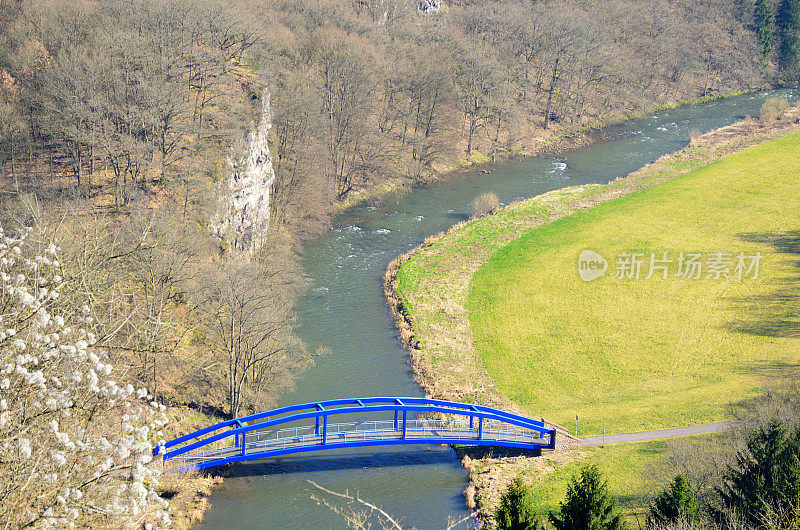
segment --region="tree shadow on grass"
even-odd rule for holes
[[[737,366],[737,371],[743,375],[759,377],[761,390],[757,394],[746,397],[728,404],[725,416],[733,418],[738,422],[734,429],[743,432],[751,430],[754,424],[765,424],[770,420],[776,417],[782,418],[790,424],[794,424],[796,420],[788,421],[792,418],[800,418],[800,362],[766,361]]]
[[[781,265],[787,265],[787,273],[777,281],[772,291],[764,294],[735,297],[729,299],[733,309],[743,316],[726,324],[725,328],[730,331],[764,337],[787,338],[800,338],[800,230],[744,233],[737,236],[744,242],[771,245],[777,254],[787,256],[794,256],[798,259],[781,260]]]

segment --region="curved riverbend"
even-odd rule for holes
[[[739,96],[665,111],[607,129],[610,140],[568,153],[563,159],[533,158],[511,161],[498,166],[490,176],[474,171],[419,190],[377,208],[364,205],[338,215],[332,230],[309,245],[304,254],[304,268],[309,280],[308,293],[299,301],[300,335],[312,351],[321,346],[329,352],[300,376],[295,389],[282,397],[280,405],[363,395],[422,396],[421,389],[415,384],[383,297],[381,278],[389,261],[421,243],[426,237],[446,229],[468,216],[471,199],[486,191],[496,192],[503,204],[563,187],[589,183],[607,183],[685,145],[692,130],[707,131],[733,122],[747,114],[756,114],[767,97],[785,97],[794,103],[800,91],[784,90]],[[467,515],[462,494],[468,480],[451,448],[412,446],[300,455],[240,465],[236,476],[228,479],[213,494],[202,528],[345,528],[344,520],[309,498],[314,491],[307,478],[329,489],[355,491],[400,518],[405,527],[442,528],[449,515]]]

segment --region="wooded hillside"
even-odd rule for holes
[[[448,168],[529,151],[537,138],[629,115],[662,104],[749,90],[791,80],[798,60],[791,52],[797,12],[794,0],[768,5],[741,0],[615,0],[592,3],[577,0],[428,2],[405,0],[275,0],[256,2],[208,0],[127,0],[105,1],[6,0],[0,3],[0,165],[2,169],[2,221],[37,225],[63,242],[75,278],[85,278],[79,291],[102,309],[100,341],[130,367],[130,376],[171,402],[211,405],[227,413],[254,404],[279,387],[268,384],[301,356],[290,335],[298,266],[294,256],[304,239],[324,228],[336,205],[357,191],[376,187],[387,181],[414,184]],[[271,150],[276,178],[271,188],[271,221],[266,243],[253,259],[234,259],[210,228],[218,203],[219,183],[232,173],[228,159],[243,156],[243,136],[258,122],[264,92],[272,94]],[[270,338],[252,351],[231,349],[223,323],[249,318],[246,303],[255,304],[275,325],[261,331]],[[245,294],[236,278],[253,276],[268,295]]]
[[[414,185],[459,166],[531,152],[539,139],[603,124],[662,105],[797,82],[800,0],[537,0],[71,0],[0,0],[0,309],[0,463],[12,478],[2,487],[0,521],[15,525],[132,524],[169,519],[153,510],[164,508],[148,466],[151,446],[179,431],[194,430],[211,415],[229,416],[267,407],[311,356],[293,335],[293,304],[302,284],[298,254],[305,240],[327,227],[333,213],[364,191]],[[258,188],[260,234],[234,234],[234,240],[261,242],[244,250],[218,234],[221,200],[230,213],[244,215],[252,203],[239,201],[228,184],[243,172]],[[258,125],[259,150],[247,149],[246,135]],[[167,414],[149,424],[142,409]]]

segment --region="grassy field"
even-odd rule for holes
[[[579,473],[582,466],[592,462],[597,465],[609,485],[609,489],[628,519],[645,519],[651,496],[643,493],[663,488],[661,477],[665,475],[665,470],[668,460],[664,455],[667,445],[666,441],[651,441],[626,444],[612,445],[588,449],[584,457],[562,465],[556,465],[551,473],[532,477],[532,490],[536,503],[537,511],[543,515],[556,510],[565,497],[569,481]],[[631,469],[637,469],[639,473],[632,473]]]
[[[796,375],[799,301],[794,288],[799,270],[795,264],[800,238],[796,238],[799,168],[797,126],[790,122],[767,124],[746,120],[700,137],[688,147],[609,184],[565,188],[507,206],[494,215],[458,225],[393,262],[386,275],[387,296],[396,311],[401,337],[409,348],[415,374],[429,396],[492,405],[548,418],[573,429],[577,412],[581,435],[659,428],[725,418],[764,387]],[[541,510],[554,508],[583,458],[596,459],[632,523],[646,508],[656,484],[663,486],[678,470],[662,451],[675,441],[630,444],[556,453],[541,459],[487,458],[468,463],[477,510],[489,520],[503,489],[519,473],[536,482]],[[663,252],[706,252],[762,252],[759,280],[614,280],[614,259],[618,251]],[[577,277],[577,257],[587,247],[606,255],[610,268],[605,277],[586,284]],[[702,437],[682,439],[691,455]],[[501,276],[496,267],[506,267],[517,276]],[[652,469],[663,469],[668,468],[654,481]],[[641,269],[646,277],[650,257]],[[696,474],[696,464],[685,468]]]
[[[545,516],[551,511],[556,511],[565,497],[569,481],[578,474],[583,466],[590,463],[597,465],[603,476],[608,482],[609,490],[617,502],[620,510],[633,528],[643,528],[655,493],[661,491],[679,470],[685,472],[686,461],[676,462],[688,447],[718,452],[722,438],[718,435],[703,435],[693,437],[689,440],[660,440],[594,447],[586,449],[580,458],[561,464],[555,464],[553,470],[546,474],[532,474],[531,481],[537,512]]]
[[[741,152],[667,182],[579,212],[531,230],[494,253],[476,272],[468,289],[467,308],[476,350],[498,391],[529,412],[571,426],[579,415],[579,434],[615,433],[711,422],[729,417],[732,407],[746,403],[773,379],[798,375],[800,324],[797,286],[800,243],[800,135],[794,134]],[[578,255],[585,249],[595,250],[609,260],[606,275],[588,283],[578,278]],[[675,277],[679,253],[702,253],[703,274],[699,280]],[[616,279],[616,257],[623,253],[642,253],[641,279]],[[708,260],[718,251],[733,254],[729,279],[706,278]],[[761,255],[758,279],[748,274],[738,281],[735,271],[737,253]],[[659,259],[665,251],[672,261],[667,280],[659,272],[647,280],[651,252]]]

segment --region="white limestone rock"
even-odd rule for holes
[[[265,90],[262,100],[263,107],[259,124],[248,136],[247,154],[239,160],[229,159],[233,174],[219,185],[219,207],[212,226],[219,237],[230,241],[233,249],[243,252],[255,252],[262,244],[269,226],[270,216],[270,194],[275,175],[268,143],[268,133],[272,126],[271,121],[270,93]]]

